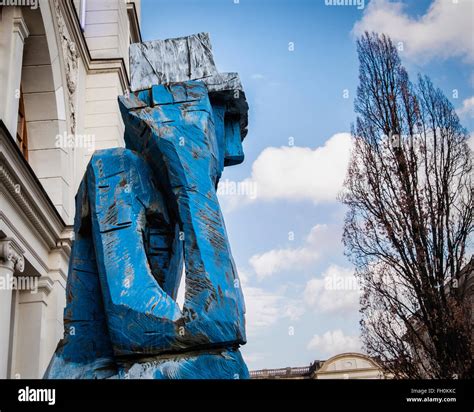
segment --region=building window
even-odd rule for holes
[[[18,144],[22,153],[23,153],[24,157],[28,160],[28,142],[27,127],[25,114],[24,103],[23,93],[20,87],[20,97],[18,114],[17,137]]]

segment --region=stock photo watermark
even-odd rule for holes
[[[350,290],[359,291],[360,287],[358,279],[354,277],[345,276],[337,275],[329,276],[325,278],[324,282],[324,286],[326,290],[336,291],[337,290],[344,290],[348,291]]]
[[[254,201],[257,197],[258,191],[257,186],[258,186],[257,182],[249,180],[239,181],[234,181],[227,179],[220,181],[217,190],[217,194],[220,196],[239,196],[246,197]]]
[[[446,128],[435,127],[436,128],[425,133],[400,134],[396,134],[391,132],[387,135],[388,134],[381,134],[380,137],[382,140],[386,140],[392,148],[401,148],[405,142],[411,147],[413,147],[415,143],[424,141],[422,139],[432,139],[436,136],[446,136],[450,131]]]
[[[19,389],[18,394],[18,401],[22,402],[45,403],[50,406],[55,405],[56,401],[56,389],[46,389],[30,388],[28,385],[24,388]]]
[[[8,274],[5,276],[0,276],[0,290],[19,291],[30,291],[31,294],[36,294],[38,291],[39,278],[36,276],[15,276],[12,274]]]
[[[39,0],[0,0],[0,6],[13,6],[28,7],[34,10],[38,9],[39,5]]]
[[[365,0],[325,0],[325,5],[328,6],[348,6],[357,7],[357,9],[361,10],[365,8]]]
[[[56,136],[55,143],[56,148],[64,148],[62,149],[71,148],[80,148],[87,149],[92,152],[95,151],[95,135],[81,134],[69,134],[65,132]]]

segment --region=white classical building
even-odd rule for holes
[[[123,125],[116,98],[129,88],[128,45],[140,41],[140,0],[2,0],[0,8],[0,378],[41,378],[63,333],[63,311],[65,304],[65,290],[74,214],[74,196],[89,159],[95,149],[123,146]]]

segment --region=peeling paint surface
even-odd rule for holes
[[[46,373],[45,378],[138,378],[171,379],[216,378],[231,379],[248,377],[248,371],[238,348],[245,343],[245,304],[216,192],[216,188],[224,167],[241,163],[244,157],[241,143],[247,132],[247,104],[237,74],[219,74],[215,68],[208,35],[201,34],[184,38],[145,43],[131,47],[132,86],[153,84],[118,99],[124,123],[126,148],[99,150],[92,157],[76,198],[75,236],[69,270],[64,338],[60,343]],[[175,302],[183,271],[184,264],[186,288],[183,310]]]

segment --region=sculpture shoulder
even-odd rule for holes
[[[130,149],[124,148],[110,148],[95,151],[88,164],[86,173],[93,173],[97,178],[102,177],[103,178],[125,172],[132,169],[138,172],[147,173],[148,171],[148,166],[145,160],[141,154]]]
[[[139,153],[127,148],[119,147],[117,148],[112,148],[97,150],[94,152],[89,162],[89,165],[94,163],[100,160],[104,161],[108,161],[116,159],[122,159],[134,161],[141,161],[141,156]]]

